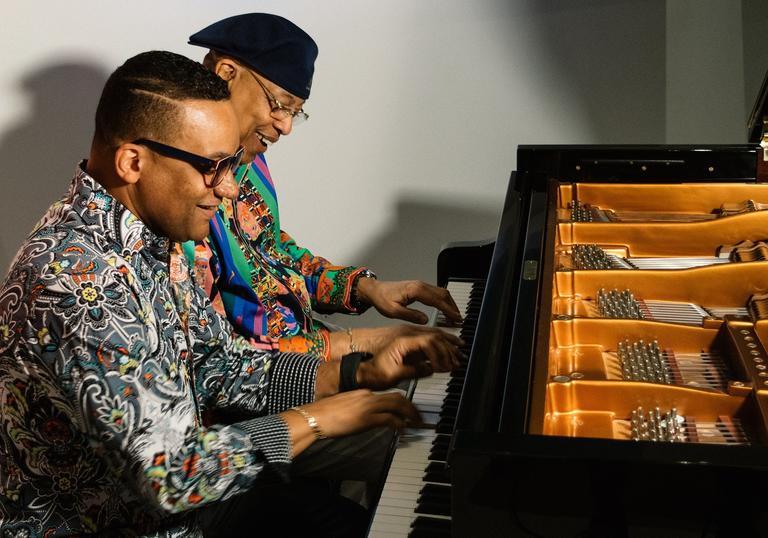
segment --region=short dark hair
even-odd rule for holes
[[[120,144],[140,138],[167,140],[175,134],[180,110],[177,102],[187,100],[207,100],[220,101],[228,99],[230,95],[226,82],[199,63],[180,55],[165,51],[148,51],[132,57],[114,71],[106,82],[96,111],[94,141],[108,147],[116,147]]]

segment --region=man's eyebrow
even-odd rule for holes
[[[232,155],[232,153],[224,152],[215,152],[215,153],[205,156],[208,158],[212,160],[217,160],[223,158],[228,157]]]

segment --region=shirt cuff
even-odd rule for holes
[[[283,464],[289,464],[291,460],[290,453],[291,446],[289,430],[284,420],[278,415],[268,415],[233,424],[247,433],[255,450],[263,454],[265,460],[270,463]]]
[[[356,314],[361,314],[365,312],[370,308],[371,304],[362,304],[358,301],[354,301],[353,292],[362,272],[369,270],[365,267],[353,267],[352,270],[346,277],[344,300],[343,306],[349,313]]]
[[[284,420],[278,415],[270,415],[247,420],[233,425],[239,428],[247,434],[252,444],[252,449],[258,453],[257,459],[265,462],[282,480],[287,481],[289,477],[289,469],[291,461],[291,442],[288,427]]]
[[[326,361],[330,360],[330,351],[329,330],[322,328],[312,332],[305,332],[292,336],[284,337],[279,339],[279,351],[286,353],[298,353],[307,354],[322,359]]]
[[[270,377],[270,382],[267,399],[267,414],[276,414],[295,406],[314,401],[317,369],[322,360],[306,355],[291,353],[281,353],[272,360],[269,373]]]

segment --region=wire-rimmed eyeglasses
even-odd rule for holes
[[[271,108],[270,114],[274,119],[283,120],[291,116],[293,125],[299,124],[309,119],[309,115],[301,108],[294,110],[282,104],[266,87],[255,73],[249,69],[246,69],[254,78],[264,92],[270,104]]]

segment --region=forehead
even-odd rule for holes
[[[229,100],[222,101],[202,100],[186,100],[179,103],[181,109],[178,133],[178,139],[187,148],[199,150],[202,155],[217,153],[232,153],[237,147],[239,139],[239,129],[236,116]]]

